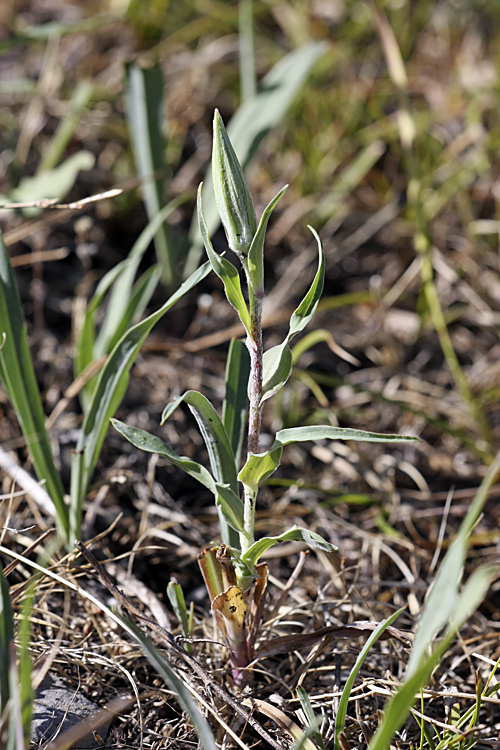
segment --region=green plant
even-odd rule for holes
[[[214,496],[220,519],[222,544],[207,547],[198,558],[220,632],[229,648],[235,686],[241,687],[252,679],[247,667],[252,660],[261,617],[268,573],[266,564],[258,562],[267,549],[282,541],[298,540],[325,551],[332,551],[334,546],[312,531],[296,526],[276,537],[254,538],[255,512],[259,486],[275,472],[280,463],[284,447],[290,443],[319,440],[347,440],[405,442],[417,438],[386,435],[326,425],[285,429],[278,432],[270,449],[262,453],[259,444],[264,403],[285,385],[292,371],[291,340],[304,329],[315,313],[324,283],[324,255],[318,235],[310,228],[318,247],[318,269],[309,290],[290,318],[288,334],[280,345],[264,351],[262,337],[262,308],[264,296],[264,265],[263,252],[266,229],[271,213],[286,189],[282,189],[269,204],[258,223],[246,179],[217,110],[215,114],[212,160],[213,186],[218,209],[229,247],[241,263],[248,292],[248,302],[244,299],[239,272],[229,260],[216,253],[210,240],[203,210],[201,185],[198,194],[198,219],[210,265],[223,283],[227,299],[237,312],[246,331],[246,349],[241,341],[234,341],[230,350],[226,375],[226,393],[222,421],[214,407],[201,393],[189,390],[166,407],[162,416],[162,425],[183,402],[195,417],[208,450],[211,472],[200,464],[178,455],[157,437],[113,419],[115,428],[137,447],[164,456],[209,489]],[[246,460],[240,470],[240,456],[246,411],[248,419]]]

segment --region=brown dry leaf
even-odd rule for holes
[[[279,653],[288,652],[314,644],[319,640],[326,637],[345,638],[352,638],[367,637],[375,630],[379,623],[375,621],[359,621],[341,626],[329,626],[310,633],[292,635],[275,638],[259,648],[258,656],[262,659]],[[408,635],[393,627],[389,626],[379,638],[383,640],[394,638],[410,648],[412,642]]]

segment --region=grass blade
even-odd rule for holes
[[[468,539],[489,495],[489,491],[500,471],[500,451],[490,467],[477,492],[461,525],[456,538],[443,559],[429,594],[424,611],[420,619],[408,665],[405,679],[409,678],[418,668],[438,630],[446,625],[453,613],[455,604],[459,595],[459,584],[461,579],[466,557]]]
[[[184,196],[170,202],[148,223],[135,242],[127,258],[124,262],[126,267],[113,286],[103,322],[96,339],[94,356],[97,357],[110,352],[124,333],[128,325],[124,326],[121,321],[127,318],[127,308],[139,267],[143,257],[150,243],[165,221],[178,207],[184,200]],[[129,323],[137,322],[137,318],[129,319]]]
[[[390,700],[384,711],[384,718],[369,746],[369,750],[386,750],[390,745],[395,733],[403,724],[422,687],[427,683],[433,671],[438,665],[455,638],[456,633],[469,618],[481,602],[492,582],[498,575],[498,566],[484,566],[473,573],[465,586],[460,599],[456,602],[448,630],[435,648],[432,654],[423,660]]]
[[[64,500],[64,491],[60,476],[55,465],[49,438],[45,426],[45,417],[29,349],[25,322],[17,285],[6,247],[0,234],[0,377],[7,395],[15,410],[38,477],[46,481],[46,488],[56,508],[58,528],[64,539],[68,539],[69,524],[68,513]]]
[[[325,747],[321,733],[319,730],[322,722],[322,717],[318,716],[314,713],[310,699],[303,687],[297,687],[297,697],[298,697],[303,711],[306,718],[307,725],[319,750],[325,750]]]
[[[28,591],[22,606],[22,618],[19,624],[19,665],[18,669],[19,677],[19,691],[21,718],[25,747],[28,747],[31,734],[31,727],[33,707],[34,693],[32,682],[32,666],[30,650],[31,620],[35,591],[38,580],[38,575],[30,580]]]
[[[406,609],[403,607],[381,622],[373,632],[364,645],[353,667],[344,687],[339,703],[335,720],[335,750],[341,750],[339,738],[340,733],[344,731],[346,717],[349,699],[355,680],[364,661],[372,647],[382,634],[399,616]]]
[[[382,722],[370,746],[370,750],[383,750],[388,747],[396,731],[402,726],[419,691],[428,681],[433,671],[453,641],[457,632],[480,604],[493,580],[498,576],[499,566],[485,566],[472,573],[460,595],[458,589],[465,561],[468,539],[500,470],[500,451],[487,472],[453,543],[442,562],[420,620],[403,684],[389,702]],[[429,657],[428,650],[438,629],[448,623],[447,629]]]
[[[137,171],[143,183],[144,200],[149,219],[152,220],[161,210],[164,198],[164,175],[166,171],[165,154],[165,139],[162,131],[165,119],[164,112],[163,74],[159,66],[153,68],[143,69],[138,65],[131,64],[127,66],[127,114],[129,129]],[[163,222],[155,234],[155,245],[158,261],[162,269],[166,286],[170,289],[174,286],[176,277],[175,270],[176,263],[174,251],[169,239],[166,226]]]

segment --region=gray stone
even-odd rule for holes
[[[101,747],[92,732],[93,720],[99,712],[99,707],[79,692],[65,684],[61,679],[48,676],[42,683],[37,693],[33,708],[32,734],[31,739],[35,746],[41,748],[56,737],[83,722],[90,731],[82,738],[77,740],[72,746],[73,750],[96,750]],[[106,738],[109,728],[109,723],[101,724],[97,730],[102,738]]]

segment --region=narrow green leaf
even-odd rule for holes
[[[16,282],[6,247],[0,233],[0,378],[4,386],[6,394],[14,408],[37,474],[40,480],[45,480],[47,490],[56,508],[58,529],[67,542],[69,529],[68,511],[64,499],[64,491],[59,473],[56,468],[48,435],[45,426],[45,417],[29,348],[25,322]]]
[[[384,718],[375,736],[370,744],[370,750],[384,750],[391,742],[395,732],[402,726],[418,693],[428,681],[432,673],[453,641],[457,632],[470,617],[484,597],[491,583],[499,574],[499,566],[485,566],[474,571],[459,595],[458,587],[463,571],[468,539],[476,521],[489,495],[489,490],[496,480],[500,469],[500,451],[499,451],[482,482],[454,541],[441,564],[432,590],[426,602],[418,627],[403,684],[389,702],[384,713]],[[445,634],[438,642],[429,657],[427,649],[431,646],[437,628],[448,624]],[[444,590],[447,584],[452,589],[449,593]],[[436,616],[436,608],[439,612]]]
[[[2,716],[10,697],[9,677],[10,667],[10,648],[14,641],[14,625],[12,608],[10,598],[9,587],[4,577],[1,565],[0,567],[0,716]]]
[[[16,648],[12,641],[10,649],[9,681],[10,701],[8,709],[9,723],[7,739],[5,750],[24,750],[24,735],[23,731],[20,686],[16,655]]]
[[[244,532],[244,507],[241,498],[233,492],[229,485],[225,484],[216,483],[217,496],[216,497],[216,504],[221,510],[227,522],[236,532]]]
[[[411,436],[403,436],[395,434],[374,433],[350,428],[335,427],[327,425],[317,425],[315,426],[305,426],[278,431],[271,450],[279,446],[283,446],[291,443],[321,440],[325,439],[332,440],[351,440],[361,442],[386,442],[391,443],[420,442],[419,438]]]
[[[154,326],[178,300],[199,283],[210,271],[210,263],[205,263],[167,300],[161,308],[128,330],[115,347],[101,372],[82,426],[82,432],[75,450],[83,452],[84,458],[79,474],[72,483],[71,500],[75,518],[81,518],[81,511],[87,488],[101,449],[103,441],[109,425],[109,420],[118,408],[127,386],[130,368],[135,360],[146,337]],[[79,526],[72,530],[71,538],[79,538],[80,531]]]
[[[19,657],[19,686],[21,717],[25,747],[29,747],[31,734],[31,727],[34,693],[32,678],[31,643],[31,628],[33,605],[36,588],[39,582],[39,575],[30,578],[27,594],[24,599],[22,606],[22,616],[19,626]]]
[[[145,69],[134,63],[127,66],[127,118],[137,172],[142,181],[144,199],[149,219],[152,220],[160,211],[163,205],[165,186],[164,176],[166,172],[164,125],[165,118],[164,111],[165,103],[163,74],[159,65]],[[163,277],[168,288],[172,288],[176,278],[176,256],[174,248],[170,242],[166,225],[162,223],[155,235],[155,245],[158,261],[163,271]]]
[[[319,236],[313,228],[309,227],[317,242],[319,255],[318,268],[314,279],[308,292],[298,307],[291,316],[288,335],[282,344],[272,348],[263,354],[263,374],[262,401],[267,400],[281,389],[288,379],[292,370],[292,356],[290,348],[290,343],[294,336],[304,329],[314,315],[323,290],[325,271],[325,261],[324,254]]]
[[[264,281],[263,258],[263,252],[266,230],[272,212],[279,201],[286,191],[288,186],[284,186],[265,208],[260,220],[257,230],[254,236],[249,250],[248,257],[249,277],[255,290],[262,288]]]
[[[128,329],[130,327],[139,321],[151,299],[158,285],[161,275],[161,269],[156,265],[148,269],[142,274],[134,285],[129,294],[125,298],[128,303],[123,311],[122,315],[116,319],[116,329],[108,344],[108,352],[111,351]]]
[[[405,680],[410,678],[418,669],[438,631],[447,624],[456,604],[459,594],[458,586],[462,577],[467,548],[466,541],[459,536],[451,546],[441,564],[427,599],[425,608],[420,618],[405,676]]]
[[[250,455],[237,478],[245,485],[256,491],[261,483],[271,476],[280,464],[283,448],[280,446],[263,454],[254,454]]]
[[[184,456],[179,456],[166,444],[159,438],[143,430],[125,424],[116,419],[111,419],[112,426],[128,440],[131,444],[140,449],[151,453],[155,453],[167,459],[176,466],[198,481],[208,489],[215,495],[216,493],[216,486],[212,475],[200,464]]]
[[[323,738],[319,730],[323,721],[322,717],[315,714],[308,694],[303,688],[299,686],[296,691],[303,711],[306,718],[307,726],[311,730],[314,741],[319,749],[320,750],[325,750]]]
[[[295,526],[276,537],[265,537],[255,542],[241,557],[242,562],[251,569],[255,566],[260,558],[266,550],[281,542],[288,541],[302,541],[311,547],[319,549],[325,552],[331,552],[338,548],[325,540],[318,534],[302,527]]]
[[[419,622],[405,678],[410,676],[416,670],[439,629],[445,626],[452,616],[459,593],[459,584],[462,576],[466,558],[467,546],[467,541],[488,498],[491,487],[496,480],[500,469],[500,451],[490,466],[459,529],[457,536],[442,561],[432,586],[423,612]]]
[[[237,493],[237,476],[234,458],[228,437],[223,425],[215,409],[205,396],[195,390],[188,390],[181,396],[172,401],[164,410],[162,415],[161,424],[165,422],[178,407],[181,403],[186,403],[197,422],[208,452],[213,475],[217,482],[229,485],[233,492]]]
[[[228,125],[227,132],[243,169],[247,167],[265,136],[273,130],[286,114],[308,76],[313,65],[326,50],[328,46],[321,42],[307,45],[291,52],[281,59],[261,81],[259,92],[241,105]],[[212,186],[211,169],[205,178],[204,199],[205,214],[207,219],[207,233],[212,236],[220,222]],[[194,216],[189,235],[191,246],[185,267],[185,275],[191,273],[199,264],[202,248],[198,220]]]
[[[189,624],[189,619],[184,594],[181,585],[174,579],[167,584],[167,595],[173,610],[181,626],[182,631],[185,638],[189,639],[191,635]],[[187,653],[192,654],[192,644],[188,642],[184,645]]]
[[[229,349],[225,375],[225,396],[223,406],[222,421],[234,454],[236,467],[240,467],[243,446],[246,430],[246,420],[248,407],[247,388],[250,370],[250,356],[244,342],[239,339],[232,339]]]
[[[96,313],[109,290],[115,282],[119,275],[123,273],[126,267],[126,261],[119,264],[109,271],[100,281],[92,297],[87,305],[80,330],[76,333],[76,344],[75,342],[76,354],[74,360],[74,371],[75,377],[79,376],[94,359],[96,357],[95,346],[96,337],[95,332],[96,328],[95,321]],[[90,389],[86,392],[90,395]]]
[[[318,303],[323,292],[325,273],[325,258],[321,241],[317,233],[313,227],[309,226],[310,230],[317,242],[319,258],[317,271],[314,279],[308,292],[298,307],[292,315],[290,323],[290,332],[289,336],[293,336],[303,330],[313,317],[316,311]]]
[[[241,288],[241,282],[239,274],[237,270],[232,263],[216,253],[210,240],[204,216],[202,202],[201,193],[202,185],[199,186],[198,193],[198,215],[200,227],[206,251],[213,270],[222,281],[224,285],[225,293],[228,301],[238,314],[247,332],[250,332],[251,326],[248,310]]]
[[[344,731],[346,717],[349,699],[354,683],[363,663],[372,647],[383,633],[399,616],[405,610],[404,606],[380,623],[367,640],[357,658],[356,662],[351,671],[342,692],[335,719],[335,735],[334,744],[335,750],[341,750],[339,738],[340,733]]]

